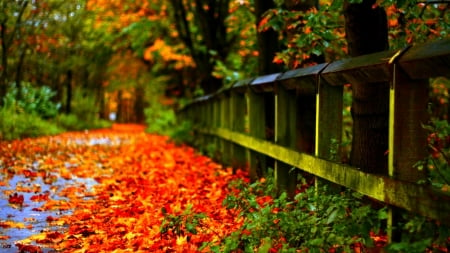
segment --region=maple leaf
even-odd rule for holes
[[[24,200],[24,196],[22,195],[20,195],[16,193],[13,193],[15,194],[10,195],[8,201],[9,203],[13,205],[17,205],[21,207],[23,204]]]

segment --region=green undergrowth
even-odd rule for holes
[[[379,232],[387,217],[385,208],[376,209],[369,205],[363,203],[361,195],[347,191],[337,194],[329,193],[325,186],[318,189],[309,185],[305,186],[305,182],[293,199],[289,199],[285,192],[277,197],[273,195],[275,191],[272,177],[267,179],[250,184],[246,184],[241,181],[234,182],[230,187],[237,189],[239,193],[230,195],[224,200],[224,205],[228,208],[238,209],[245,220],[244,224],[239,230],[235,231],[221,241],[219,245],[215,245],[211,247],[215,252],[298,252],[299,249],[303,252],[351,252],[354,247],[374,247],[375,243],[370,235]]]
[[[94,129],[107,128],[111,127],[111,122],[104,120],[96,118],[93,118],[87,121],[87,120],[80,119],[77,115],[73,114],[59,114],[54,120],[55,123],[59,126],[67,130],[73,131],[77,131],[89,129]]]
[[[53,123],[43,119],[35,114],[31,114],[24,112],[18,113],[13,110],[6,108],[0,108],[0,140],[10,140],[22,138],[32,137],[36,137],[44,135],[54,135],[63,132],[65,129]]]
[[[307,252],[311,253],[334,252],[444,252],[449,245],[449,228],[426,218],[405,213],[402,222],[398,223],[396,229],[401,232],[401,237],[398,242],[388,244],[386,232],[388,214],[386,207],[368,200],[360,194],[353,191],[347,190],[338,193],[334,190],[329,190],[325,185],[317,188],[301,179],[296,196],[290,200],[285,192],[277,197],[273,177],[268,177],[255,183],[246,183],[242,180],[235,181],[230,186],[234,193],[227,196],[223,203],[228,208],[237,209],[244,220],[243,226],[230,234],[218,243],[204,243],[204,248],[208,248],[213,252]]]
[[[192,124],[190,121],[178,119],[176,116],[174,109],[168,106],[158,105],[153,105],[155,106],[145,109],[146,120],[147,126],[148,126],[146,130],[147,132],[170,136],[171,139],[177,143],[191,143],[194,139],[192,131]]]
[[[106,128],[111,126],[110,121],[98,119],[98,110],[92,97],[86,96],[85,97],[79,96],[73,106],[72,114],[60,114],[59,111],[61,107],[59,103],[54,102],[53,97],[57,94],[46,86],[37,87],[27,83],[22,83],[20,87],[13,85],[10,86],[6,95],[2,100],[3,105],[0,109],[0,140],[9,140],[58,134],[65,131],[82,130],[100,128]]]
[[[294,198],[290,199],[286,193],[275,195],[276,190],[273,178],[267,177],[253,183],[248,183],[242,179],[234,181],[229,184],[232,193],[223,200],[223,205],[229,209],[237,210],[244,223],[240,228],[217,241],[205,241],[198,250],[202,252],[252,252],[265,253],[269,252],[348,253],[356,252],[361,253],[375,252],[390,253],[445,253],[450,246],[450,232],[449,228],[436,221],[404,211],[398,221],[393,228],[397,238],[394,242],[388,243],[387,230],[388,208],[369,200],[360,194],[347,190],[338,193],[336,189],[330,190],[324,185],[318,188],[302,179]],[[206,216],[202,213],[194,213],[189,206],[179,215],[168,214],[163,207],[164,219],[160,227],[161,235],[173,234],[180,236],[192,235],[203,229],[207,229],[205,223],[201,222]]]
[[[112,125],[109,121],[98,119],[94,119],[91,121],[84,121],[79,119],[76,115],[72,114],[67,115],[65,114],[60,114],[51,119],[43,119],[38,115],[25,112],[18,112],[9,108],[0,108],[0,140],[10,140],[49,135],[55,135],[67,131],[77,131],[91,129],[107,128]]]

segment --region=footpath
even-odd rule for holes
[[[243,223],[233,210],[227,210],[221,203],[229,192],[228,183],[236,178],[246,178],[242,173],[233,174],[232,168],[224,168],[189,147],[175,145],[167,137],[145,133],[142,125],[115,125],[110,129],[66,133],[61,135],[4,142],[0,142],[0,252],[195,252],[206,241],[213,242],[237,229]]]

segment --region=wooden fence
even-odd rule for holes
[[[263,166],[267,157],[274,159],[275,179],[279,188],[289,188],[294,182],[288,171],[294,167],[323,179],[354,190],[378,201],[438,220],[446,224],[450,224],[450,194],[433,189],[429,186],[416,184],[418,170],[412,166],[424,157],[423,148],[426,144],[426,137],[416,135],[423,130],[420,120],[426,112],[427,102],[428,78],[443,76],[450,77],[450,38],[397,51],[387,51],[289,71],[239,81],[211,95],[198,98],[179,110],[179,118],[191,120],[194,124],[196,144],[204,147],[211,144],[217,147],[222,161],[234,166],[249,166],[251,177],[256,177],[257,170]],[[388,175],[369,174],[360,169],[341,163],[336,156],[336,147],[342,139],[343,101],[343,85],[358,82],[375,84],[381,82],[390,82]],[[267,129],[274,128],[273,139],[267,138]],[[273,104],[274,108],[265,108],[269,104]]]

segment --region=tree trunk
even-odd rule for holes
[[[259,51],[258,58],[258,74],[262,75],[279,72],[281,69],[280,65],[274,64],[273,61],[275,55],[280,49],[280,44],[278,40],[278,36],[277,32],[272,29],[269,29],[265,31],[257,32],[257,36],[258,50]],[[258,26],[264,13],[270,9],[275,8],[275,3],[271,0],[256,0],[255,5],[256,25]]]
[[[23,70],[22,68],[23,66],[26,54],[27,47],[26,47],[22,49],[22,50],[19,57],[19,61],[17,64],[16,73],[15,82],[17,89],[18,93],[17,94],[17,99],[21,99],[23,95],[22,92],[22,88]]]
[[[66,79],[67,77],[66,84],[66,105],[65,112],[66,114],[70,114],[71,112],[72,92],[72,83],[73,75],[72,70],[68,70],[66,74]]]
[[[211,94],[215,92],[221,88],[222,86],[222,79],[219,79],[213,76],[212,74],[212,70],[208,72],[204,72],[206,73],[205,75],[201,77],[201,80],[200,85],[205,94]]]
[[[358,167],[367,172],[387,175],[388,126],[389,110],[389,83],[352,83],[353,100],[352,105],[352,114],[354,123],[353,128],[353,135],[352,148],[350,158],[351,165]],[[359,4],[351,4],[346,1],[344,5],[345,26],[349,52],[352,57],[387,50],[388,46],[387,20],[385,11],[379,7],[373,7],[375,0],[365,0]]]
[[[123,102],[123,94],[122,90],[120,90],[118,91],[117,100],[117,114],[116,118],[118,123],[122,123],[124,122],[123,118],[124,120]]]
[[[137,84],[136,88],[135,89],[134,111],[136,123],[142,124],[145,123],[145,116],[144,111],[145,105],[144,96],[145,92],[144,88],[142,84]]]
[[[7,90],[8,81],[7,81],[8,61],[7,63],[8,55],[8,48],[6,44],[6,21],[5,21],[0,24],[0,35],[2,55],[1,56],[0,77],[0,97],[2,98],[6,96]],[[3,105],[3,99],[0,99],[0,106]]]

